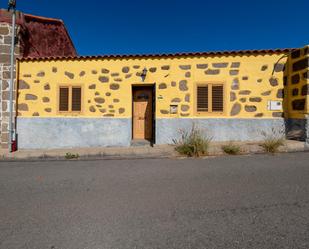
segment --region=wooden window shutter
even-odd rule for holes
[[[59,99],[59,111],[69,111],[69,88],[67,87],[62,87],[60,88]]]
[[[204,85],[206,86],[198,86],[197,89],[197,111],[200,112],[207,112],[208,110],[208,85]]]
[[[81,111],[81,88],[79,87],[73,87],[72,90],[72,111]]]
[[[223,96],[224,92],[223,85],[212,85],[212,111],[215,112],[223,112],[224,106],[224,98]]]

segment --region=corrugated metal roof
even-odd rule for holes
[[[135,54],[113,55],[105,55],[83,56],[71,56],[61,57],[57,56],[45,57],[41,57],[37,58],[33,57],[19,58],[20,61],[36,61],[59,60],[71,60],[102,59],[112,59],[131,58],[154,57],[191,57],[214,56],[229,56],[238,55],[251,54],[249,55],[258,54],[283,54],[288,53],[294,49],[285,48],[283,49],[274,49],[252,50],[241,50],[225,51],[203,52],[196,52],[172,53],[150,54]]]

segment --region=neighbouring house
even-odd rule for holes
[[[16,58],[52,56],[76,56],[77,54],[73,44],[62,20],[30,15],[19,12],[17,12],[16,42],[15,53]],[[10,53],[12,30],[11,20],[12,18],[11,13],[4,9],[0,9],[0,82],[1,86],[0,93],[0,139],[1,147],[6,148],[8,147],[9,97],[10,62]]]
[[[134,55],[77,56],[69,38],[72,50],[67,55],[51,51],[47,54],[20,56],[17,61],[16,129],[18,140],[18,145],[20,149],[85,147],[100,146],[130,146],[133,141],[149,141],[155,144],[168,144],[180,136],[179,130],[189,130],[194,122],[216,141],[255,141],[262,140],[262,131],[283,130],[289,138],[305,140],[309,145],[309,101],[309,47],[291,49],[259,50],[166,54]],[[59,52],[63,49],[61,39],[56,42],[60,47]],[[66,32],[59,36],[69,37]]]

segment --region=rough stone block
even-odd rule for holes
[[[277,93],[276,97],[277,95],[277,98],[282,98],[280,99],[284,98],[284,89],[278,89]]]
[[[27,82],[23,80],[19,80],[19,89],[30,89],[30,86]]]
[[[285,70],[285,64],[280,63],[276,63],[274,66],[274,71],[277,72],[281,72]]]
[[[1,133],[8,133],[9,132],[8,129],[8,123],[2,123],[1,128]]]
[[[243,90],[239,91],[239,94],[242,95],[250,95],[251,93],[251,91],[249,90]]]
[[[262,98],[258,97],[253,97],[249,98],[249,101],[252,102],[261,102],[262,100]]]
[[[261,67],[261,71],[266,71],[268,69],[268,65],[264,65]]]
[[[303,96],[309,95],[309,84],[308,84],[306,85],[305,85],[302,87],[301,94]]]
[[[278,79],[273,77],[269,79],[270,85],[272,86],[276,86],[280,83],[278,83]]]
[[[270,90],[268,91],[266,91],[261,94],[263,96],[269,96],[270,95],[272,91]]]
[[[215,68],[224,68],[228,67],[228,63],[224,62],[225,63],[214,63],[211,65]]]
[[[148,70],[152,73],[156,72],[157,68],[156,67],[152,67]]]
[[[238,75],[239,74],[239,70],[230,70],[230,72],[229,72],[231,76]]]
[[[232,108],[230,115],[233,116],[235,116],[239,114],[241,110],[241,104],[237,103],[235,103]]]
[[[38,98],[36,95],[32,94],[26,94],[25,99],[26,100],[37,100]]]
[[[293,110],[297,110],[301,111],[305,109],[306,99],[296,99],[298,100],[293,100],[292,102],[292,106]]]
[[[9,90],[9,81],[5,80],[3,80],[2,83],[2,90],[4,91],[5,90]]]
[[[0,26],[0,34],[4,36],[9,35],[10,34],[10,30],[8,25],[6,26]]]
[[[188,90],[187,81],[185,80],[183,80],[179,82],[179,87],[180,91],[187,91]]]
[[[293,64],[293,70],[294,72],[302,70],[309,67],[309,58],[304,58],[306,59],[303,59],[294,63]]]
[[[74,74],[70,72],[67,72],[66,70],[65,74],[68,78],[73,79],[74,79]]]
[[[236,94],[234,92],[230,92],[230,101],[232,102],[236,100],[237,98],[236,99]]]
[[[104,76],[100,76],[99,79],[100,82],[105,83],[109,82],[109,77]]]
[[[292,84],[298,84],[300,82],[300,78],[299,74],[296,74],[292,76],[291,79]]]
[[[298,96],[299,92],[299,89],[298,88],[294,88],[292,91],[292,96]]]
[[[245,107],[245,111],[248,112],[253,112],[257,111],[257,107],[253,105],[246,105]]]
[[[1,142],[4,143],[8,143],[9,139],[9,133],[3,133],[5,132],[1,133]]]
[[[231,68],[239,68],[240,66],[240,62],[234,62],[231,64]]]
[[[0,48],[0,53],[2,54],[6,54],[10,55],[11,51],[11,46],[9,45],[4,44],[6,45],[1,45]]]
[[[161,70],[169,70],[170,68],[170,66],[166,65],[165,65],[161,67]]]
[[[221,72],[220,71],[219,69],[209,69],[205,71],[205,74],[210,75],[217,75]]]
[[[191,65],[179,65],[179,68],[182,70],[190,70],[191,69]]]
[[[110,71],[108,69],[102,68],[101,71],[102,74],[108,74]]]
[[[301,50],[299,49],[295,50],[294,50],[291,54],[292,59],[296,59],[300,57],[301,53],[300,54]]]
[[[208,68],[208,64],[198,64],[196,65],[197,69],[207,69]]]
[[[6,101],[2,101],[2,110],[3,112],[8,111],[8,102]]]
[[[0,63],[8,63],[10,60],[10,55],[8,54],[0,54]]]

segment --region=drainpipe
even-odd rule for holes
[[[13,152],[13,140],[14,136],[13,117],[13,100],[14,80],[14,61],[15,41],[15,36],[16,16],[16,1],[11,0],[9,1],[8,10],[12,10],[12,30],[11,49],[10,62],[11,66],[10,71],[10,75],[9,96],[9,142],[8,140],[9,146],[9,152]]]

